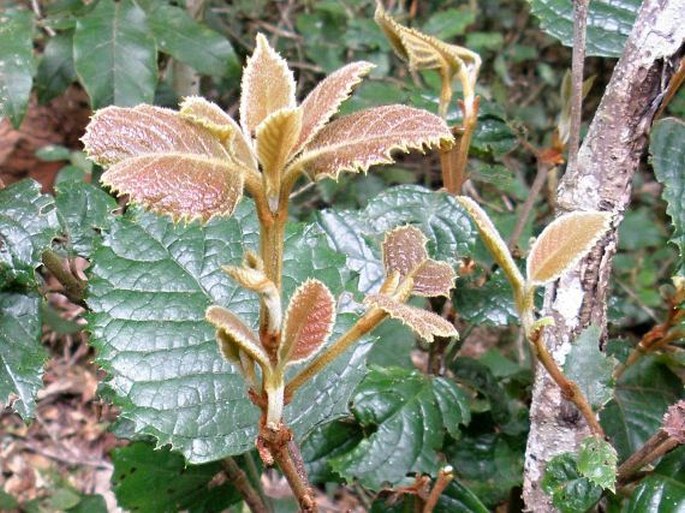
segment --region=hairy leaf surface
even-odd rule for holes
[[[386,233],[382,246],[383,254],[383,260],[387,276],[394,271],[398,272],[403,279],[429,258],[425,247],[427,242],[426,236],[417,228],[410,225],[398,227]]]
[[[278,197],[282,171],[290,157],[299,136],[302,124],[302,111],[295,108],[285,108],[272,113],[257,127],[255,144],[257,155],[265,177],[267,197]]]
[[[32,13],[28,10],[17,10],[4,8],[2,24],[0,22],[0,47],[3,53],[2,64],[0,68],[0,118],[8,117],[15,129],[19,127],[25,115],[29,100],[33,79],[33,49],[32,36],[34,19]]]
[[[450,294],[450,290],[454,287],[456,276],[452,266],[445,262],[440,262],[430,259],[421,264],[414,277],[414,285],[412,294],[428,297],[443,296],[449,298]]]
[[[241,319],[225,308],[217,305],[211,305],[206,312],[206,319],[218,329],[221,333],[219,337],[222,354],[230,361],[235,360],[238,348],[246,353],[253,359],[265,367],[269,365],[269,358],[263,349],[255,332],[246,326]]]

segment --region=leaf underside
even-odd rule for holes
[[[255,333],[242,322],[236,315],[224,308],[216,305],[208,307],[206,314],[206,319],[218,329],[221,333],[219,340],[222,353],[230,360],[234,361],[237,354],[237,348],[245,352],[253,359],[259,362],[263,365],[268,365],[268,357],[261,347],[260,343]]]

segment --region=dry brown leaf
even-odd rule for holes
[[[562,215],[546,227],[536,240],[532,247],[527,260],[527,276],[529,284],[540,286],[555,280],[572,267],[582,258],[606,232],[610,226],[611,214],[606,212],[592,211],[578,211]]]
[[[398,271],[402,278],[413,272],[416,268],[428,259],[428,255],[425,247],[427,242],[425,235],[416,227],[409,225],[405,225],[394,229],[386,233],[382,246],[383,263],[386,271],[386,275],[390,276],[393,271]]]
[[[216,305],[213,305],[208,308],[205,314],[206,319],[218,329],[222,334],[218,339],[220,349],[223,355],[231,362],[236,362],[239,353],[234,346],[236,346],[247,354],[264,368],[269,368],[269,360],[264,350],[263,350],[255,333],[242,322],[236,315],[224,308]]]
[[[283,342],[280,349],[279,360],[282,364],[297,363],[310,357],[320,349],[330,335],[335,321],[335,300],[326,285],[316,279],[310,279],[299,286],[292,297],[285,317]]]
[[[419,337],[428,342],[433,342],[434,337],[453,337],[458,336],[457,330],[450,322],[434,313],[399,302],[388,296],[380,294],[370,294],[365,299],[365,303],[380,308],[393,318],[399,320],[413,330]]]
[[[241,84],[240,115],[240,122],[246,137],[252,137],[258,125],[270,115],[280,109],[296,107],[295,94],[295,83],[293,75],[286,62],[269,44],[264,34],[258,34],[256,40],[256,47],[252,55],[248,60],[243,72]]]
[[[452,267],[447,262],[441,262],[430,259],[420,265],[413,277],[414,285],[412,292],[413,294],[427,297],[444,296],[449,298],[451,290],[454,286],[456,275]]]
[[[340,106],[350,95],[355,86],[361,82],[364,76],[368,74],[375,65],[368,62],[361,61],[349,64],[331,74],[318,84],[308,95],[302,103],[300,107],[302,111],[302,128],[299,139],[294,152],[298,151],[310,141],[338,110]]]
[[[426,146],[433,147],[453,141],[452,135],[444,120],[435,115],[423,110],[401,105],[388,105],[360,111],[338,119],[326,125],[304,149],[302,155],[288,167],[297,170],[302,169],[314,179],[331,178],[336,179],[341,171],[364,172],[372,165],[392,163],[391,151],[396,150],[407,152],[411,149],[422,149]]]

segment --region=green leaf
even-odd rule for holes
[[[25,294],[0,292],[0,359],[0,402],[7,403],[9,395],[15,395],[19,398],[14,404],[14,408],[25,418],[31,417],[35,408],[35,395],[42,386],[43,365],[48,355],[41,344],[42,326],[40,311],[41,299],[37,294]]]
[[[610,443],[602,439],[595,437],[588,437],[581,442],[577,462],[577,467],[580,475],[587,478],[592,483],[606,490],[615,491],[617,464],[617,455],[616,451]]]
[[[467,424],[470,419],[467,397],[454,383],[442,378],[432,378],[411,370],[395,368],[373,368],[358,388],[351,406],[352,412],[365,430],[373,430],[372,434],[363,440],[351,451],[330,461],[332,469],[347,479],[357,479],[365,486],[377,490],[385,483],[396,484],[402,482],[408,473],[427,473],[435,475],[439,467],[436,451],[440,450],[446,431],[456,438],[459,433],[459,424]]]
[[[617,361],[612,357],[607,357],[599,348],[600,329],[594,325],[589,325],[574,341],[564,363],[563,369],[568,378],[575,382],[588,400],[594,411],[599,411],[613,397],[613,386],[612,374]]]
[[[512,416],[508,402],[503,400],[506,396],[505,392],[495,377],[487,366],[480,362],[474,359],[465,357],[459,357],[450,365],[450,369],[454,374],[456,380],[465,385],[476,390],[488,401],[490,410],[494,421],[500,425],[506,424]]]
[[[100,239],[102,230],[106,229],[112,221],[112,213],[117,207],[116,201],[98,187],[81,181],[65,181],[56,185],[57,195],[55,201],[65,227],[70,248],[74,253],[89,258],[96,241]]]
[[[63,511],[68,510],[78,505],[81,500],[80,496],[74,491],[65,487],[61,487],[54,490],[46,502],[51,511]]]
[[[67,510],[67,513],[108,513],[107,505],[102,495],[85,495],[80,497],[79,503],[75,506]]]
[[[685,509],[685,447],[681,446],[664,457],[651,474],[640,482],[631,497],[625,513],[633,513],[651,512],[658,513],[682,513]]]
[[[34,19],[31,11],[6,9],[0,17],[0,118],[8,117],[15,128],[19,128],[27,110],[30,94],[34,69],[32,36]]]
[[[517,144],[516,136],[509,126],[507,121],[498,108],[490,104],[483,104],[479,110],[478,121],[473,136],[471,151],[476,155],[490,157],[488,156],[500,157],[512,150]]]
[[[76,80],[76,73],[74,69],[73,54],[73,30],[57,33],[49,39],[44,49],[42,59],[39,64],[35,80],[38,99],[41,103],[46,103],[63,93],[70,84]]]
[[[601,498],[602,488],[593,484],[586,478],[580,475],[577,466],[576,454],[564,453],[553,458],[547,465],[541,484],[543,490],[552,497],[553,504],[563,513],[584,513],[589,509]]]
[[[627,369],[616,386],[613,400],[609,402],[603,411],[600,420],[605,431],[617,451],[621,462],[643,445],[645,441],[659,429],[664,414],[667,408],[681,398],[683,393],[682,382],[664,365],[651,356],[645,356],[636,364]]]
[[[154,39],[150,36],[145,14],[132,0],[122,0],[118,2],[111,0],[100,0],[94,9],[86,15],[78,19],[74,39],[74,66],[81,82],[89,95],[94,109],[113,104],[121,106],[132,106],[142,103],[152,103],[157,79],[156,49]]]
[[[464,5],[458,9],[454,8],[450,8],[438,11],[431,15],[427,22],[423,25],[422,32],[429,34],[441,40],[446,40],[458,35],[463,35],[467,27],[475,22],[476,16],[476,12]]]
[[[447,486],[439,498],[437,505],[433,511],[436,513],[486,513],[489,511],[472,491],[463,485],[456,479]]]
[[[215,487],[212,482],[213,478],[222,471],[222,465],[218,462],[201,465],[187,465],[182,456],[165,448],[155,450],[153,445],[145,442],[136,442],[128,446],[116,449],[112,455],[114,469],[112,478],[114,491],[119,506],[131,511],[143,511],[147,513],[164,513],[190,509],[194,512],[200,513],[220,512],[241,500],[241,497],[229,481]]]
[[[462,317],[470,323],[477,325],[485,324],[495,326],[505,326],[519,323],[513,298],[513,291],[511,285],[502,271],[499,267],[482,286],[477,286],[472,282],[459,281],[454,293],[454,304],[456,309]]]
[[[54,202],[51,197],[40,193],[40,185],[33,180],[23,180],[0,191],[0,290],[11,285],[28,286],[36,286],[36,280],[34,270],[39,265],[43,250],[48,248],[51,242],[58,234],[60,229]]]
[[[149,434],[181,451],[191,463],[201,463],[244,452],[254,446],[259,410],[248,400],[244,382],[236,370],[219,356],[214,330],[204,318],[206,308],[212,304],[224,306],[253,326],[258,322],[259,297],[242,289],[219,268],[223,265],[239,265],[246,249],[257,250],[259,236],[254,208],[250,200],[243,200],[232,218],[215,218],[203,227],[197,223],[175,224],[168,218],[132,209],[124,216],[115,220],[91,261],[88,303],[92,311],[89,320],[93,343],[98,350],[98,361],[110,374],[108,385],[122,411],[122,416],[133,421],[137,435]],[[285,410],[286,420],[299,438],[316,425],[343,414],[350,395],[362,375],[367,344],[361,343],[339,358],[299,390],[292,403]],[[343,284],[338,269],[344,265],[344,257],[331,250],[323,233],[314,225],[290,225],[286,233],[283,286],[283,302],[289,299],[298,285],[310,277],[322,280],[335,295],[341,293]],[[352,315],[338,315],[333,338],[352,323]]]
[[[667,210],[674,228],[674,232],[672,240],[679,248],[681,260],[685,259],[685,210],[682,206],[685,202],[685,122],[674,118],[667,118],[657,122],[652,129],[650,137],[650,146],[651,162],[656,178],[664,187],[662,195],[667,204]]]
[[[230,43],[219,33],[192,19],[184,9],[171,5],[154,3],[148,11],[148,24],[154,35],[161,51],[170,55],[176,59],[189,65],[201,73],[218,77],[226,75],[230,69],[240,69],[237,57]]]
[[[626,40],[631,30],[642,0],[593,0],[589,5],[587,25],[587,35],[586,52],[588,56],[617,57],[621,55]],[[573,47],[573,4],[562,0],[530,0],[532,11],[540,21],[541,28],[547,33],[560,40],[562,44],[569,47]]]
[[[343,421],[336,421],[314,428],[303,441],[300,448],[310,482],[317,483],[333,482],[339,479],[332,469],[330,463],[332,459],[353,449],[362,439],[362,432],[356,424]]]

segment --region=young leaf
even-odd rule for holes
[[[495,260],[504,271],[516,294],[522,294],[524,289],[524,279],[514,261],[505,243],[489,217],[485,212],[475,201],[468,197],[460,195],[457,199],[468,212],[473,220],[484,243]]]
[[[428,297],[442,296],[449,297],[450,291],[454,286],[456,276],[452,266],[445,262],[441,262],[430,259],[421,264],[413,278],[414,284],[411,294]]]
[[[361,61],[349,64],[329,75],[312,90],[301,104],[302,116],[302,129],[296,146],[292,152],[295,153],[308,143],[330,119],[333,115],[337,113],[341,103],[349,97],[354,87],[359,84],[375,65],[368,62]]]
[[[383,254],[383,261],[387,276],[394,271],[399,271],[401,277],[407,276],[428,259],[428,255],[425,247],[427,239],[423,233],[416,227],[409,225],[405,225],[396,228],[386,233],[382,246]]]
[[[548,225],[538,237],[532,247],[527,259],[527,274],[528,282],[533,285],[541,286],[555,280],[572,267],[584,256],[605,233],[610,225],[611,213],[592,211],[578,211],[563,215]]]
[[[602,439],[595,437],[588,437],[582,441],[578,456],[577,467],[580,475],[586,478],[592,483],[606,490],[615,491],[617,464],[617,453],[610,443]]]
[[[295,82],[293,76],[286,62],[268,43],[264,35],[258,33],[256,47],[253,54],[248,60],[244,70],[241,83],[240,122],[246,136],[251,137],[259,124],[271,114],[280,109],[286,108],[291,109],[296,107],[295,96]]]
[[[29,100],[33,79],[33,52],[32,35],[34,19],[31,10],[17,10],[4,7],[3,20],[0,24],[0,46],[2,50],[2,67],[0,67],[0,119],[5,117],[9,118],[15,128],[19,127],[25,115]]]
[[[233,346],[237,346],[257,362],[264,368],[269,368],[269,358],[262,348],[257,337],[252,330],[245,325],[236,315],[224,308],[219,306],[213,305],[208,308],[205,315],[207,320],[223,333],[219,339],[220,349],[226,355],[229,360],[234,361],[234,357],[237,353]]]
[[[132,108],[108,107],[97,112],[93,117],[82,140],[89,156],[99,164],[109,168],[102,176],[103,183],[120,193],[130,194],[133,199],[158,212],[171,215],[175,218],[201,218],[205,220],[215,215],[230,215],[242,195],[243,175],[241,169],[231,159],[227,148],[206,128],[185,120],[172,110],[143,105]]]
[[[335,301],[330,291],[323,283],[317,280],[311,279],[303,283],[294,293],[285,316],[282,345],[280,349],[279,360],[282,364],[297,363],[310,357],[320,349],[330,335],[335,321]]]
[[[304,149],[302,155],[289,166],[290,169],[303,169],[313,179],[331,178],[336,179],[341,171],[366,172],[371,165],[392,163],[391,150],[398,150],[407,152],[411,149],[421,149],[425,146],[436,147],[454,140],[444,120],[426,111],[401,105],[388,105],[360,111],[338,119],[324,126]]]
[[[365,303],[380,308],[394,318],[399,320],[411,328],[419,337],[428,342],[433,342],[435,336],[442,337],[453,337],[458,336],[457,330],[450,322],[436,314],[420,308],[413,307],[397,301],[387,296],[380,294],[369,294],[365,299]]]
[[[576,454],[564,453],[553,458],[547,465],[544,476],[541,482],[541,487],[552,499],[553,504],[563,513],[584,513],[598,501],[602,494],[602,488],[592,483],[578,471]]]

